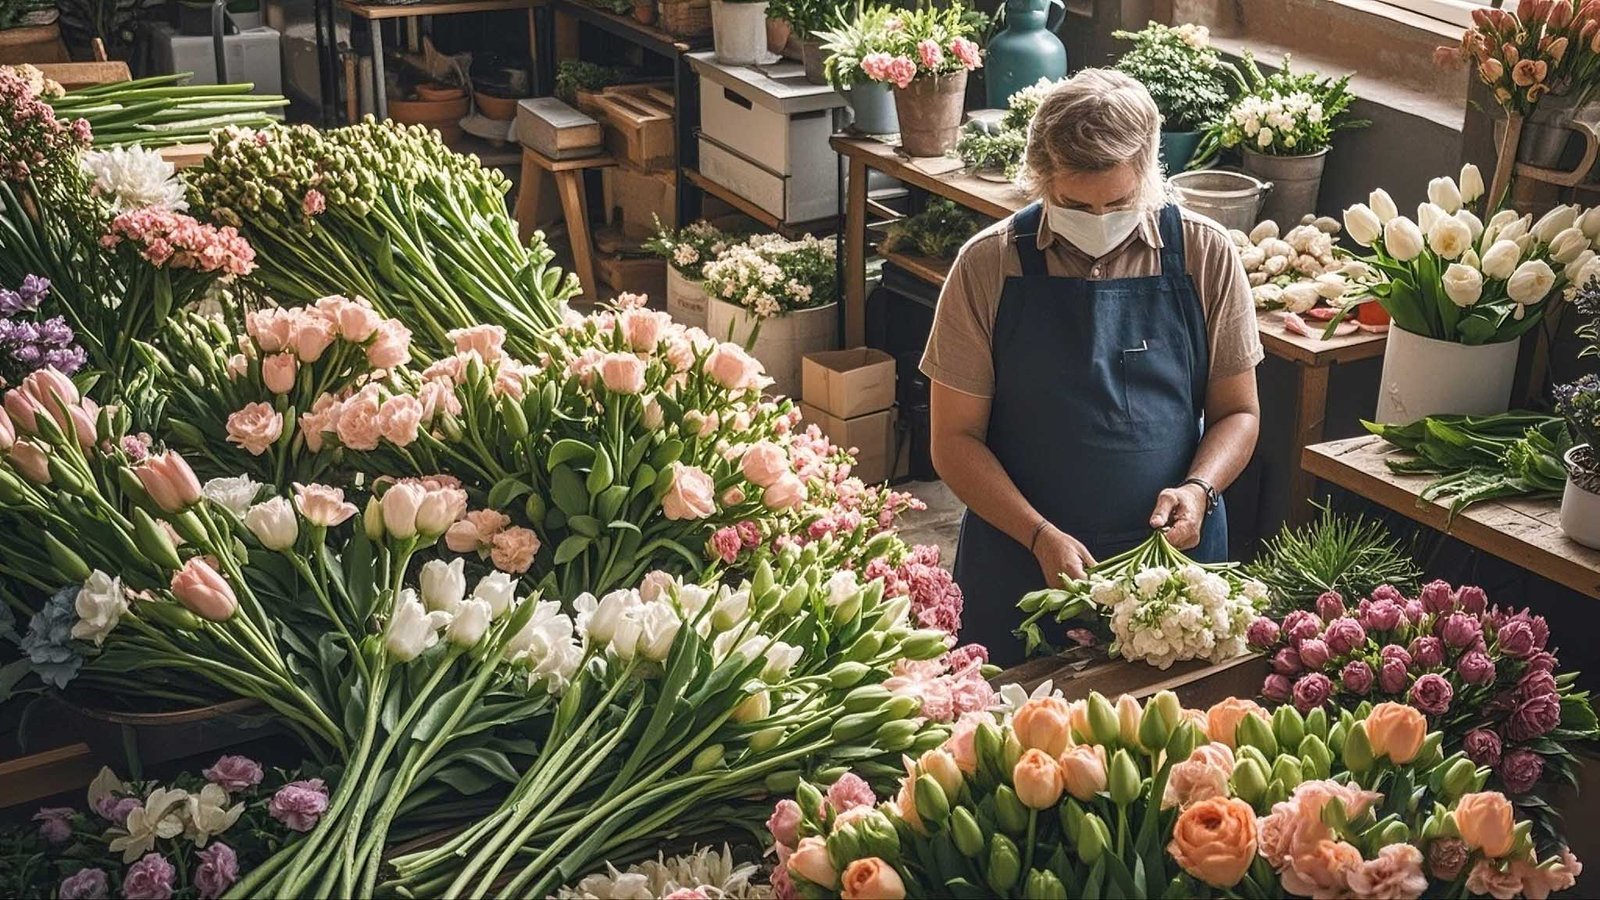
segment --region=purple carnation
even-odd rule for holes
[[[1311,638],[1300,642],[1299,651],[1301,662],[1306,668],[1314,670],[1319,669],[1328,663],[1331,655],[1328,645],[1322,640],[1317,638]]]
[[[234,849],[219,841],[213,841],[209,846],[197,853],[200,863],[193,876],[193,880],[201,900],[214,900],[221,897],[239,878],[238,862]]]
[[[222,787],[229,792],[241,791],[262,783],[263,771],[259,763],[241,755],[224,755],[211,767],[202,771],[207,780]]]
[[[33,816],[33,820],[40,823],[39,832],[45,841],[53,845],[65,844],[72,836],[71,819],[75,811],[69,807],[43,807]]]
[[[1271,668],[1276,673],[1288,676],[1297,675],[1304,671],[1304,666],[1299,652],[1291,647],[1283,647],[1274,654],[1271,660]]]
[[[1444,657],[1444,647],[1439,638],[1432,636],[1422,636],[1413,640],[1408,649],[1414,663],[1420,668],[1431,668],[1441,664]]]
[[[1419,597],[1425,610],[1430,613],[1438,614],[1446,612],[1453,608],[1455,601],[1452,590],[1449,584],[1440,579],[1430,583],[1423,588]]]
[[[1559,725],[1561,717],[1560,700],[1556,694],[1549,693],[1528,697],[1514,710],[1505,725],[1507,738],[1518,743],[1528,741],[1548,733]]]
[[[287,783],[275,793],[269,804],[269,814],[292,830],[304,833],[312,830],[328,807],[329,798],[323,779],[310,779]]]
[[[1436,632],[1449,647],[1464,648],[1472,646],[1478,641],[1481,635],[1481,627],[1478,620],[1474,617],[1462,612],[1453,612],[1439,620],[1435,627]]]
[[[1385,694],[1398,695],[1405,691],[1410,681],[1409,666],[1398,659],[1390,658],[1383,661],[1379,673],[1379,687]]]
[[[1282,631],[1291,641],[1297,641],[1314,638],[1321,633],[1322,623],[1312,614],[1304,610],[1294,610],[1285,616],[1282,625]]]
[[[1341,682],[1346,691],[1359,695],[1365,695],[1371,690],[1374,680],[1374,674],[1369,664],[1360,660],[1352,660],[1343,667],[1340,673]]]
[[[1405,616],[1401,605],[1389,600],[1363,601],[1359,612],[1358,619],[1364,628],[1369,631],[1390,631],[1398,628]]]
[[[1409,667],[1412,662],[1412,657],[1404,648],[1394,644],[1389,644],[1382,647],[1380,651],[1380,658],[1385,661],[1392,659],[1400,661],[1403,666]]]
[[[1274,673],[1267,676],[1261,690],[1263,697],[1275,703],[1281,703],[1288,702],[1292,695],[1293,689],[1293,682],[1288,676],[1283,674]]]
[[[1430,673],[1420,676],[1413,685],[1409,695],[1412,704],[1427,715],[1442,715],[1448,711],[1453,697],[1453,689],[1448,681],[1442,675]]]
[[[1330,590],[1318,596],[1315,602],[1315,608],[1319,617],[1330,622],[1345,615],[1346,609],[1342,595],[1338,592]]]
[[[1302,678],[1293,685],[1293,701],[1296,708],[1302,713],[1306,713],[1325,704],[1332,693],[1332,682],[1327,676],[1320,673],[1311,673]]]
[[[137,797],[121,796],[112,794],[102,797],[95,805],[95,811],[101,816],[112,823],[120,826],[125,825],[128,816],[131,811],[143,805]]]
[[[1375,601],[1388,600],[1398,603],[1403,603],[1406,599],[1402,593],[1392,585],[1385,584],[1378,587],[1371,593],[1371,599]]]
[[[81,869],[61,882],[57,892],[58,900],[107,900],[109,889],[107,873],[102,869],[94,867]]]
[[[1509,656],[1520,658],[1528,657],[1536,650],[1534,632],[1530,623],[1523,619],[1513,618],[1500,627],[1496,637],[1498,649]]]
[[[1279,625],[1270,618],[1263,616],[1257,618],[1251,622],[1247,629],[1246,635],[1249,645],[1253,648],[1260,650],[1268,649],[1278,641],[1280,630]]]
[[[1327,627],[1324,638],[1332,654],[1342,656],[1353,652],[1366,643],[1367,637],[1364,629],[1356,619],[1347,616],[1334,619]]]
[[[123,880],[122,890],[125,900],[168,900],[172,897],[175,869],[161,854],[152,852],[147,854],[130,866]]]
[[[1487,654],[1475,650],[1464,655],[1457,663],[1457,671],[1463,681],[1469,685],[1483,686],[1493,682],[1496,674],[1496,668],[1494,663]]]
[[[1477,728],[1467,733],[1463,739],[1462,749],[1473,762],[1480,766],[1494,767],[1498,765],[1502,754],[1502,741],[1498,734],[1488,728]]]
[[[1467,612],[1473,615],[1481,615],[1487,607],[1487,594],[1480,586],[1468,585],[1460,588],[1457,593],[1457,599],[1462,608]]]
[[[1516,749],[1504,754],[1496,770],[1508,792],[1514,794],[1523,794],[1533,789],[1542,776],[1544,764],[1541,755],[1527,749]]]

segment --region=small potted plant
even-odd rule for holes
[[[676,322],[704,329],[706,325],[706,293],[704,285],[704,266],[724,252],[735,240],[733,236],[706,221],[698,221],[676,230],[663,225],[657,218],[655,235],[644,244],[644,249],[667,262],[667,311]]]
[[[1567,479],[1560,510],[1560,526],[1569,538],[1585,546],[1600,549],[1600,377],[1591,372],[1573,383],[1557,387],[1555,391],[1555,408],[1567,421],[1576,443],[1564,456],[1567,469]],[[1588,281],[1572,296],[1576,311],[1589,320],[1577,329],[1577,334],[1590,342],[1579,357],[1600,356],[1600,283]]]
[[[887,228],[882,248],[887,251],[908,253],[946,262],[954,259],[958,250],[981,228],[978,215],[946,198],[931,198],[922,211],[894,222]]]
[[[725,65],[754,65],[767,57],[767,31],[766,26],[769,4],[768,0],[710,0],[713,44],[718,62]]]
[[[1336,130],[1366,126],[1367,122],[1348,119],[1345,114],[1355,98],[1349,89],[1350,75],[1333,78],[1311,72],[1293,73],[1286,54],[1279,69],[1269,76],[1262,73],[1250,54],[1243,58],[1243,74],[1238,76],[1239,95],[1221,118],[1210,127],[1202,139],[1198,157],[1202,163],[1222,148],[1240,148],[1244,172],[1274,185],[1260,213],[1261,218],[1284,222],[1298,221],[1305,213],[1315,213],[1323,169]]]
[[[853,128],[863,134],[893,134],[899,131],[891,84],[868,77],[862,66],[863,60],[883,51],[878,41],[889,32],[887,24],[891,18],[898,18],[899,10],[879,5],[865,6],[858,0],[853,9],[837,13],[833,27],[819,34],[825,59],[824,75],[828,83],[848,99],[853,115]]]
[[[1019,172],[1026,146],[1028,126],[1047,93],[1062,82],[1042,79],[1035,84],[1018,91],[1009,98],[1006,112],[998,120],[975,118],[964,126],[955,148],[964,163],[980,177],[997,182],[1013,183]]]
[[[779,16],[788,23],[791,33],[798,41],[807,81],[818,85],[830,83],[825,73],[827,29],[839,16],[839,4],[833,0],[773,0],[769,15]]]
[[[1140,81],[1149,91],[1162,115],[1161,152],[1164,168],[1170,173],[1184,170],[1189,164],[1205,130],[1220,119],[1228,109],[1228,68],[1210,42],[1208,28],[1191,24],[1170,27],[1152,22],[1139,32],[1119,31],[1113,37],[1133,42],[1133,47],[1116,62],[1114,68]]]
[[[860,66],[867,79],[892,85],[903,150],[912,157],[936,157],[944,155],[956,142],[962,119],[968,73],[982,65],[981,51],[974,39],[981,18],[959,4],[942,7],[925,6],[913,11],[891,14],[867,39],[876,49],[861,59]]]
[[[745,344],[773,380],[772,394],[799,396],[801,361],[804,354],[833,348],[837,327],[837,284],[835,276],[835,241],[807,235],[793,242],[776,234],[765,234],[731,246],[703,267],[707,322],[706,330],[713,338]]]
[[[1588,103],[1600,78],[1600,48],[1593,39],[1600,12],[1587,2],[1575,12],[1573,2],[1516,3],[1516,10],[1483,8],[1472,10],[1473,26],[1465,31],[1458,46],[1437,48],[1435,59],[1445,66],[1471,65],[1507,117],[1519,117],[1524,121],[1515,157],[1521,162],[1543,167],[1558,167],[1573,132],[1568,126],[1576,111]],[[1496,123],[1497,143],[1504,140],[1505,117]]]

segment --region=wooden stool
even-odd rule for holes
[[[521,240],[527,241],[535,229],[540,197],[546,173],[554,179],[566,221],[574,259],[574,268],[586,296],[598,296],[598,287],[595,274],[592,236],[589,225],[584,175],[585,170],[615,165],[615,161],[609,154],[573,159],[553,160],[524,145],[519,190],[514,212]]]

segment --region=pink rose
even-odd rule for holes
[[[782,799],[777,802],[772,813],[767,822],[767,827],[778,844],[792,849],[799,841],[798,829],[803,817],[802,811],[793,799]]]
[[[1283,647],[1274,654],[1271,660],[1271,668],[1275,673],[1283,675],[1297,675],[1304,671],[1304,665],[1300,653],[1292,647]]]
[[[328,807],[329,799],[323,779],[313,779],[290,782],[276,792],[269,802],[269,815],[295,832],[305,833],[312,830]]]
[[[738,345],[730,342],[721,342],[713,349],[704,362],[704,369],[709,376],[726,389],[740,391],[762,387],[764,380],[760,364]]]
[[[1476,618],[1461,612],[1453,612],[1442,618],[1436,625],[1437,632],[1447,646],[1458,648],[1466,648],[1476,643],[1481,636],[1481,626]]]
[[[528,571],[541,545],[533,530],[518,526],[513,526],[496,533],[490,541],[491,546],[490,557],[495,567],[510,574],[521,574]]]
[[[1531,791],[1542,777],[1544,765],[1542,757],[1536,752],[1525,749],[1516,749],[1505,754],[1496,769],[1508,792],[1514,794],[1522,794]]]
[[[383,437],[399,447],[406,447],[415,441],[418,437],[424,410],[420,401],[409,395],[397,395],[384,401],[378,414],[378,424]]]
[[[599,362],[601,380],[607,390],[618,394],[631,395],[641,393],[645,386],[645,363],[632,353],[610,353],[604,355]]]
[[[293,388],[299,364],[296,357],[289,353],[276,353],[266,356],[262,361],[261,366],[263,382],[267,389],[275,394],[286,394]]]
[[[1342,684],[1345,690],[1356,695],[1365,695],[1370,691],[1374,681],[1374,674],[1371,668],[1366,662],[1359,660],[1352,660],[1343,667],[1340,674]]]
[[[1388,644],[1381,648],[1380,653],[1380,660],[1387,661],[1391,659],[1396,659],[1400,661],[1402,665],[1409,666],[1412,661],[1410,654],[1403,648],[1394,644]]]
[[[1444,657],[1444,647],[1439,638],[1432,636],[1422,636],[1413,640],[1409,646],[1408,651],[1415,665],[1421,668],[1431,668],[1441,664]]]
[[[1293,683],[1289,677],[1282,674],[1274,673],[1267,676],[1262,687],[1262,695],[1267,699],[1275,703],[1285,703],[1291,699],[1293,691]]]
[[[300,514],[309,524],[322,527],[337,527],[356,513],[356,506],[345,501],[343,490],[319,484],[305,484],[295,483],[295,505]]]
[[[48,843],[54,845],[64,844],[71,839],[72,833],[71,819],[74,813],[73,807],[41,807],[31,820],[40,823],[38,833]]]
[[[1261,616],[1251,622],[1247,630],[1247,641],[1253,649],[1264,650],[1275,644],[1278,640],[1280,632],[1279,625],[1269,617]]]
[[[715,512],[714,492],[716,487],[710,476],[700,468],[675,462],[672,466],[673,475],[670,487],[662,499],[662,510],[669,520],[694,520],[707,518]]]
[[[1505,725],[1506,737],[1515,742],[1527,741],[1541,736],[1554,729],[1560,722],[1561,717],[1559,696],[1553,692],[1528,697],[1512,713]]]
[[[284,417],[265,402],[249,403],[228,417],[226,424],[227,441],[240,446],[252,456],[259,456],[266,452],[282,434]]]
[[[334,429],[341,444],[352,450],[369,451],[377,448],[382,436],[382,428],[379,417],[381,404],[377,386],[370,383],[343,403]]]
[[[741,461],[741,473],[753,483],[764,488],[770,486],[790,471],[787,455],[783,448],[770,441],[760,441],[750,446],[745,452]]]
[[[1473,615],[1481,615],[1487,607],[1487,594],[1480,586],[1468,585],[1460,588],[1457,593],[1457,601],[1465,611]]]
[[[378,326],[372,343],[367,347],[366,354],[369,365],[381,369],[389,369],[405,363],[410,358],[409,347],[412,333],[396,319],[389,319],[381,322]]]
[[[1329,623],[1324,636],[1328,648],[1336,657],[1348,654],[1367,643],[1365,631],[1356,619],[1345,616],[1337,618]]]
[[[1293,690],[1293,701],[1296,708],[1302,713],[1306,713],[1325,704],[1332,692],[1332,681],[1325,675],[1314,672],[1303,677],[1295,683]]]
[[[1322,668],[1329,662],[1331,655],[1329,646],[1322,639],[1312,638],[1301,642],[1299,646],[1300,659],[1306,668],[1314,670]]]
[[[807,496],[807,488],[798,476],[792,473],[785,473],[763,491],[762,501],[764,506],[773,511],[781,511],[793,508],[804,502]]]
[[[1457,665],[1457,672],[1464,682],[1471,685],[1485,685],[1493,682],[1496,675],[1496,668],[1491,658],[1486,654],[1480,651],[1472,651],[1462,656]]]
[[[1502,740],[1496,732],[1485,728],[1477,728],[1467,733],[1463,739],[1462,747],[1468,758],[1478,765],[1483,766],[1494,767],[1499,764],[1502,754]]]
[[[240,755],[223,755],[210,767],[206,769],[202,773],[206,779],[230,792],[242,791],[261,783],[264,771],[258,762]]]
[[[1454,605],[1454,598],[1450,585],[1442,580],[1437,580],[1430,583],[1423,588],[1419,597],[1424,607],[1427,612],[1437,614],[1449,611]]]
[[[1405,691],[1409,683],[1410,679],[1407,663],[1395,658],[1390,658],[1383,661],[1379,671],[1379,685],[1381,690],[1388,694],[1399,694]]]
[[[468,328],[451,330],[446,334],[453,342],[456,352],[475,354],[485,363],[496,363],[504,357],[505,328],[494,325],[478,325]]]
[[[261,351],[267,354],[290,350],[294,335],[295,325],[295,317],[291,310],[280,308],[271,308],[247,313],[245,319],[246,333]]]

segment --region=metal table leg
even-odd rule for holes
[[[369,20],[373,55],[374,89],[376,118],[381,121],[387,119],[386,78],[384,70],[384,54],[382,40],[382,22],[377,20]]]

